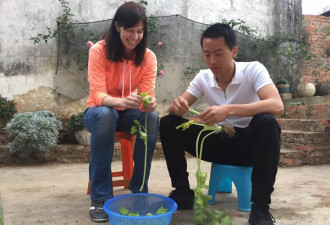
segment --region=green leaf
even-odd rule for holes
[[[137,133],[137,129],[136,126],[132,126],[131,129],[131,134],[133,134]]]
[[[140,122],[139,121],[135,119],[133,122],[135,122],[133,123],[137,125],[140,126]]]
[[[119,210],[120,214],[124,215],[128,215],[129,214],[129,210],[127,208],[123,207],[122,206]]]
[[[218,221],[218,219],[215,219],[211,221],[210,225],[221,225]]]
[[[148,106],[149,102],[147,99],[144,99],[143,102],[144,106]]]
[[[144,92],[143,92],[139,95],[143,98],[148,94]]]
[[[183,131],[189,128],[190,126],[190,125],[194,124],[194,121],[192,120],[190,120],[186,122],[181,124],[182,125],[177,126],[176,129],[180,129],[180,127]]]
[[[231,218],[228,216],[227,216],[223,218],[221,222],[221,225],[233,225]]]
[[[161,207],[157,209],[156,214],[158,215],[163,214],[169,211],[168,210],[168,209],[161,206]]]
[[[194,223],[200,225],[204,225],[207,220],[207,215],[203,214],[204,213],[200,213],[196,215],[195,213],[194,218]]]

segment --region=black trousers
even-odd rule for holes
[[[251,201],[256,203],[267,204],[271,204],[271,194],[274,189],[274,185],[276,177],[280,153],[280,145],[281,141],[280,137],[281,131],[280,127],[274,116],[270,114],[261,114],[253,117],[248,127],[244,128],[235,128],[236,132],[235,137],[229,137],[221,133],[212,135],[206,138],[203,147],[202,159],[209,162],[213,162],[230,165],[253,166],[252,178],[252,194]],[[185,151],[196,157],[196,147],[195,147],[197,136],[202,128],[201,126],[192,125],[184,131],[175,128],[188,120],[181,117],[168,115],[161,118],[160,123],[160,137],[169,173],[173,187],[189,187],[187,167],[187,162],[185,156]],[[209,132],[203,132],[201,138],[207,134]]]

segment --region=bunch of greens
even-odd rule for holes
[[[122,207],[119,209],[119,213],[122,215],[132,216],[136,216],[136,217],[140,216],[139,213],[133,213],[128,211],[130,210],[126,209],[128,208]],[[161,206],[162,207],[158,208],[155,214],[158,215],[163,214],[169,211],[168,210],[168,209]],[[151,213],[147,213],[146,216],[153,216],[153,214]]]
[[[131,134],[134,134],[138,133],[143,141],[145,145],[145,152],[144,165],[144,169],[143,180],[140,189],[140,191],[142,191],[145,181],[146,172],[147,156],[147,114],[145,111],[145,123],[144,128],[138,120],[134,120],[134,124],[131,128]],[[147,99],[147,94],[144,92],[142,92],[140,96],[143,98],[143,103],[145,107],[148,106],[149,103],[152,99],[153,98],[149,96]]]
[[[205,184],[207,177],[207,172],[202,172],[200,167],[203,149],[203,145],[205,140],[208,136],[222,132],[229,136],[233,136],[235,134],[235,130],[231,126],[227,125],[220,126],[215,124],[214,126],[210,126],[203,124],[190,120],[176,127],[176,129],[182,129],[183,131],[187,129],[192,125],[202,126],[203,128],[199,133],[196,140],[196,148],[197,168],[196,177],[197,181],[197,185],[194,191],[195,196],[194,203],[194,224],[201,225],[210,222],[211,225],[232,225],[231,218],[222,211],[218,210],[212,210],[208,204],[208,202],[212,197],[204,194],[203,193],[203,189],[208,190],[208,185]],[[206,131],[211,131],[203,137],[201,141],[200,141],[202,133]],[[190,111],[200,116],[200,113],[194,110],[190,109]]]

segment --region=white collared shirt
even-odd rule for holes
[[[204,95],[210,107],[211,106],[218,105],[220,106],[232,104],[245,104],[260,101],[257,92],[260,88],[273,83],[266,68],[260,63],[256,61],[252,62],[235,62],[235,74],[232,80],[224,92],[218,85],[214,75],[210,69],[201,70],[190,83],[188,87],[187,92],[198,98],[202,97]],[[218,124],[223,124],[225,123],[230,124],[236,127],[247,127],[253,117],[242,117],[232,116]]]

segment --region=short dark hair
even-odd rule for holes
[[[119,7],[116,12],[111,24],[110,28],[108,32],[105,36],[106,47],[107,51],[107,59],[114,61],[119,61],[123,60],[123,53],[124,47],[121,41],[119,32],[117,31],[115,26],[115,22],[117,22],[119,26],[123,27],[124,29],[129,28],[136,26],[141,21],[143,25],[143,37],[140,43],[136,46],[135,51],[136,55],[133,63],[137,66],[141,65],[143,61],[147,46],[147,19],[145,11],[142,6],[137,3],[133,2],[126,2]]]
[[[215,23],[207,28],[203,33],[201,37],[200,43],[202,48],[203,48],[203,42],[204,38],[213,38],[224,37],[226,43],[230,50],[232,50],[235,45],[236,47],[236,34],[234,30],[227,24],[219,23]]]

